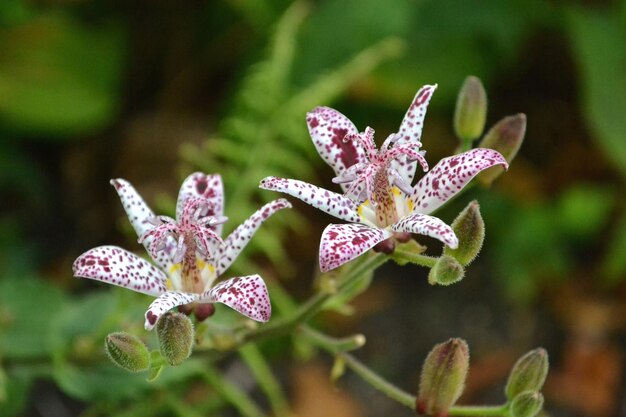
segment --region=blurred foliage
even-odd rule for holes
[[[451,143],[440,119],[448,120],[458,87],[469,73],[481,77],[494,104],[529,115],[527,140],[509,174],[523,178],[517,184],[535,183],[533,192],[516,192],[497,186],[478,195],[487,228],[484,253],[475,264],[485,286],[490,276],[512,300],[524,305],[546,298],[544,290],[583,280],[593,291],[620,288],[626,283],[625,127],[626,92],[626,2],[573,2],[461,0],[432,1],[323,0],[315,2],[246,0],[179,3],[165,1],[132,5],[122,1],[0,1],[0,319],[0,416],[24,415],[32,410],[32,391],[53,390],[59,399],[73,398],[85,415],[218,415],[233,404],[243,414],[251,409],[236,403],[241,394],[210,361],[187,360],[181,367],[166,369],[158,380],[148,385],[144,375],[130,376],[107,362],[102,349],[104,334],[121,328],[139,334],[148,297],[109,287],[87,293],[69,294],[90,285],[71,281],[70,260],[85,249],[71,246],[83,237],[83,220],[72,217],[84,195],[68,191],[78,178],[108,178],[125,145],[123,139],[132,122],[151,110],[159,115],[169,107],[187,110],[166,92],[191,73],[191,113],[210,120],[214,112],[223,115],[217,129],[199,146],[187,142],[182,148],[183,169],[222,173],[226,184],[227,226],[234,228],[264,202],[279,196],[257,190],[258,181],[269,174],[317,181],[331,175],[316,155],[305,128],[305,113],[318,105],[336,105],[362,129],[368,124],[390,130],[398,124],[407,103],[421,84],[437,82],[439,87],[428,116],[423,145],[437,156]],[[261,253],[286,275],[296,270],[285,242],[310,225],[310,220],[294,209],[263,226],[233,270],[249,273]],[[534,82],[552,68],[529,61],[547,37],[563,44],[560,59],[577,84],[565,86],[577,99],[567,117],[549,111],[553,102],[542,102],[554,86]],[[243,325],[232,312],[222,309],[197,332],[212,335],[211,343],[227,343],[230,328]],[[278,315],[290,313],[297,305],[281,287],[270,288]],[[75,165],[91,170],[70,175],[79,154],[105,148],[96,158],[107,170],[89,163]],[[561,122],[579,129],[570,137],[550,136],[558,117],[577,118]],[[354,311],[338,296],[325,307],[344,313]],[[586,147],[583,159],[567,159],[574,141]],[[58,222],[66,233],[50,238],[45,222]],[[284,359],[285,347],[269,343],[263,350]],[[349,296],[356,295],[370,284],[371,276],[364,276]],[[295,346],[303,358],[313,355],[309,344]],[[64,253],[63,258],[41,263],[49,253]],[[195,62],[184,63],[187,40]],[[106,181],[79,190],[108,188]],[[589,171],[574,171],[570,165],[590,166]],[[155,163],[148,175],[164,169]],[[552,164],[554,153],[567,155]],[[198,21],[174,20],[198,15]],[[36,383],[53,380],[54,388]],[[513,82],[515,97],[506,96]],[[150,150],[142,150],[142,156],[149,160]],[[145,343],[155,346],[152,334]]]

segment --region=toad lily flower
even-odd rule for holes
[[[314,143],[320,154],[331,166],[341,179],[347,179],[343,185],[346,195],[338,194],[298,180],[269,177],[261,181],[260,188],[284,192],[351,224],[331,224],[323,232],[320,245],[320,267],[323,272],[331,270],[353,259],[379,243],[397,234],[414,233],[426,235],[437,239],[452,248],[458,247],[458,240],[452,228],[439,219],[429,215],[455,195],[479,172],[494,165],[508,166],[506,161],[498,152],[488,149],[474,149],[464,153],[443,159],[414,186],[410,187],[416,168],[415,159],[426,169],[425,163],[414,153],[421,136],[422,125],[428,102],[436,86],[426,86],[418,91],[400,127],[400,131],[385,143],[372,161],[371,145],[359,146],[368,141],[367,136],[372,134],[366,131],[359,141],[343,141],[346,136],[351,139],[358,135],[356,128],[343,114],[328,108],[318,108],[308,114],[307,122]],[[369,198],[364,201],[359,197],[364,193]],[[402,147],[400,151],[393,151],[398,146]],[[390,142],[396,143],[390,149]],[[352,173],[351,166],[356,167]]]
[[[227,219],[223,216],[224,197],[221,176],[193,173],[183,183],[177,200],[176,219],[155,215],[129,182],[122,179],[116,179],[111,181],[117,192],[132,225],[156,266],[141,258],[121,248],[113,246],[102,246],[89,250],[76,259],[73,265],[74,276],[97,280],[157,297],[145,314],[145,329],[151,330],[163,314],[174,307],[189,304],[210,304],[218,302],[225,304],[247,317],[262,322],[268,321],[272,312],[266,285],[258,274],[228,279],[216,284],[216,280],[234,261],[263,222],[278,210],[292,206],[285,199],[279,199],[265,205],[238,227],[223,242],[220,237],[223,222]]]

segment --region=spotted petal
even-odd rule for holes
[[[275,177],[267,177],[260,182],[260,188],[268,190],[283,192],[299,199],[306,203],[340,219],[353,223],[360,223],[361,221],[357,211],[358,207],[358,203],[344,196],[315,186],[302,181]]]
[[[427,214],[433,212],[461,190],[481,171],[496,165],[501,165],[508,170],[508,165],[504,157],[496,151],[484,148],[477,148],[442,160],[416,184],[411,199],[413,203],[413,212]]]
[[[278,199],[266,204],[249,217],[246,221],[239,226],[233,231],[219,248],[216,257],[216,264],[217,262],[216,272],[219,277],[234,261],[241,251],[243,250],[262,223],[279,210],[286,208],[291,208],[291,204],[285,199]]]
[[[322,235],[320,246],[319,255],[320,268],[322,272],[326,272],[336,268],[360,255],[381,241],[391,236],[390,232],[384,229],[378,229],[363,225],[355,224],[332,224],[327,226]]]
[[[113,246],[100,246],[84,253],[75,260],[73,266],[73,276],[92,279],[127,288],[140,293],[156,296],[167,291],[165,273],[152,265],[147,261],[121,248]]]
[[[438,218],[423,214],[412,214],[401,219],[392,226],[392,230],[399,232],[409,232],[429,236],[439,240],[449,246],[450,248],[455,249],[458,247],[458,239],[451,227]]]
[[[223,184],[220,174],[208,175],[200,172],[196,172],[188,176],[184,181],[179,192],[176,210],[176,218],[180,221],[184,206],[189,197],[202,198],[208,202],[209,212],[203,215],[220,217],[218,216],[223,216],[224,198]],[[220,236],[222,229],[222,224],[211,226]]]
[[[345,116],[339,112],[331,108],[325,107],[318,107],[307,114],[307,124],[311,138],[319,154],[331,167],[335,171],[336,175],[340,175],[344,170],[357,163],[367,162],[366,153],[358,141],[352,140],[344,142],[344,137],[349,134],[359,134],[358,130],[352,122]]]
[[[396,146],[408,143],[420,142],[422,133],[423,124],[429,102],[433,94],[437,87],[436,83],[435,85],[426,85],[419,89],[407,111],[401,124],[398,131],[399,138]],[[395,161],[391,164],[398,172],[406,183],[410,184],[414,178],[417,165],[417,162],[406,162],[406,157],[400,156],[399,161]]]
[[[114,179],[109,182],[115,187],[125,211],[131,223],[141,242],[157,265],[163,269],[167,269],[170,263],[170,257],[172,252],[176,246],[175,240],[170,237],[165,238],[164,244],[161,242],[156,242],[154,236],[147,236],[143,239],[140,239],[149,231],[156,227],[155,216],[153,212],[131,184],[127,181],[123,179]],[[154,246],[161,244],[165,250],[159,250]]]
[[[201,298],[202,302],[220,302],[232,308],[245,316],[257,321],[266,322],[270,319],[271,313],[271,305],[268,292],[263,279],[257,274],[248,276],[231,278],[218,284],[214,287],[203,294]]]
[[[198,300],[200,296],[199,294],[180,292],[169,291],[161,295],[151,303],[145,314],[145,321],[144,326],[146,330],[152,330],[162,315],[171,309],[180,305],[191,303]]]

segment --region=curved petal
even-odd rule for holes
[[[167,277],[165,273],[152,265],[147,261],[121,248],[113,246],[100,246],[84,253],[75,260],[72,267],[74,276],[92,279],[127,288],[140,293],[157,296],[167,291],[166,284]]]
[[[151,257],[162,269],[167,269],[171,262],[170,261],[171,254],[176,246],[175,240],[171,237],[167,237],[164,244],[155,241],[155,237],[151,236],[141,239],[149,231],[153,229],[159,224],[153,212],[134,188],[129,182],[123,179],[112,179],[110,182],[115,188],[119,196],[125,211],[137,235],[141,240],[141,244],[144,246]],[[165,250],[158,250],[153,246],[161,244]]]
[[[398,132],[399,138],[396,145],[399,145],[414,142],[420,142],[422,133],[423,124],[429,102],[433,94],[437,87],[436,83],[435,85],[426,85],[419,89],[409,107],[400,125]],[[407,162],[405,156],[400,156],[399,161],[397,160],[392,163],[392,167],[398,171],[406,183],[410,184],[414,178],[417,165],[417,162]]]
[[[443,159],[416,184],[411,199],[413,203],[413,212],[427,214],[433,212],[461,190],[466,185],[481,171],[495,165],[502,165],[508,170],[508,165],[504,157],[496,151],[484,148],[478,148]]]
[[[249,217],[246,221],[236,228],[227,238],[219,248],[216,257],[216,274],[219,276],[231,265],[242,250],[243,250],[262,223],[268,219],[272,215],[278,211],[285,208],[291,208],[291,204],[285,199],[278,199],[266,204]]]
[[[438,218],[423,214],[412,214],[401,219],[392,226],[392,230],[399,232],[409,232],[429,236],[439,240],[453,249],[458,248],[458,239],[451,227]]]
[[[219,217],[223,216],[224,200],[224,195],[222,179],[219,174],[208,175],[201,172],[197,172],[190,175],[184,180],[179,192],[176,209],[176,218],[180,220],[186,200],[190,197],[203,198],[207,203],[210,211],[204,215]],[[221,224],[210,227],[214,230],[221,236],[222,226]]]
[[[268,190],[283,192],[299,199],[306,203],[340,219],[355,223],[360,223],[361,221],[357,211],[358,207],[358,203],[342,195],[323,189],[302,181],[275,177],[267,177],[260,182],[260,188]]]
[[[152,330],[162,315],[171,309],[180,305],[191,303],[198,300],[199,294],[180,292],[169,291],[161,295],[151,303],[145,314],[145,321],[144,326],[146,330]]]
[[[344,142],[344,137],[349,134],[359,134],[358,130],[352,122],[345,116],[341,113],[331,108],[325,107],[318,107],[307,114],[306,120],[309,132],[315,146],[319,154],[331,167],[337,175],[341,174],[344,170],[357,163],[363,162],[367,162],[366,153],[358,141],[351,140]]]
[[[265,284],[263,280],[258,274],[248,276],[231,278],[218,284],[214,287],[203,294],[200,301],[203,302],[220,302],[230,307],[245,316],[257,321],[264,322],[269,321],[271,314],[271,305],[268,292]]]
[[[381,241],[392,236],[388,230],[372,228],[368,226],[356,224],[332,224],[327,226],[322,235],[320,245],[319,256],[320,268],[322,272],[326,272],[336,268],[360,255]]]

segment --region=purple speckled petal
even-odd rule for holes
[[[421,138],[424,120],[429,102],[433,94],[437,87],[436,83],[435,85],[426,85],[419,89],[409,107],[399,128],[398,132],[399,138],[396,145],[400,145],[413,142],[420,142]],[[417,165],[416,162],[406,162],[406,157],[399,157],[400,161],[394,161],[392,165],[400,174],[406,183],[410,184],[414,178]]]
[[[145,314],[145,321],[144,326],[146,330],[152,330],[162,315],[171,309],[180,305],[188,304],[197,301],[200,296],[199,294],[180,292],[169,291],[161,295],[151,303]]]
[[[331,167],[335,171],[336,175],[340,175],[344,170],[357,163],[363,162],[367,162],[366,152],[358,141],[352,140],[344,142],[344,137],[349,134],[359,134],[358,130],[348,118],[339,112],[331,108],[325,107],[318,107],[307,114],[306,120],[310,135],[319,154]]]
[[[166,284],[167,277],[164,272],[158,269],[145,260],[121,248],[113,246],[100,246],[84,253],[73,262],[73,272],[76,277],[92,279],[127,288],[140,293],[156,296],[167,291]]]
[[[504,157],[496,151],[484,148],[477,148],[442,160],[416,184],[411,199],[413,203],[413,213],[429,214],[442,205],[458,192],[481,171],[495,165],[501,165],[508,170],[508,165]]]
[[[319,255],[320,268],[322,272],[326,272],[336,268],[353,259],[360,255],[381,241],[391,236],[389,231],[382,229],[378,229],[363,225],[355,224],[330,224],[323,232],[320,244]]]
[[[358,207],[358,203],[344,196],[315,186],[302,181],[275,177],[267,177],[260,182],[260,188],[268,190],[283,192],[299,199],[306,203],[340,219],[359,224],[361,220],[357,212]]]
[[[157,251],[156,246],[163,242],[156,242],[154,236],[147,236],[143,239],[141,239],[147,232],[157,227],[154,222],[155,216],[152,211],[130,183],[123,179],[114,179],[109,182],[115,187],[125,211],[137,235],[141,240],[141,242],[157,265],[166,270],[170,264],[170,249],[175,247],[176,241],[170,237],[165,238],[165,250]]]
[[[224,244],[220,247],[216,256],[216,272],[219,277],[234,261],[241,251],[243,250],[259,227],[272,215],[278,211],[285,208],[291,208],[291,204],[285,199],[278,199],[266,204],[249,217],[246,221],[239,226],[225,239]]]
[[[218,217],[223,215],[224,199],[223,183],[220,174],[208,175],[200,172],[196,172],[188,176],[184,181],[179,192],[176,210],[176,218],[180,221],[185,203],[189,197],[202,198],[206,201],[210,211],[204,215]],[[222,230],[222,224],[210,227],[220,235]]]
[[[264,322],[269,321],[271,314],[271,305],[268,292],[263,279],[257,274],[248,276],[231,278],[218,284],[203,294],[200,301],[208,302],[220,302],[232,308],[245,316],[257,321]]]
[[[401,219],[392,226],[392,230],[399,232],[409,232],[429,236],[437,239],[449,246],[450,248],[455,249],[458,247],[458,239],[451,227],[438,218],[423,214],[412,214]]]

